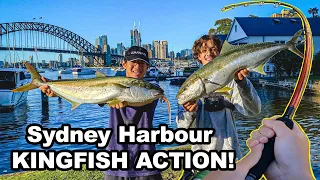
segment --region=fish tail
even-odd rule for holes
[[[304,54],[299,51],[296,47],[296,42],[301,35],[302,35],[303,29],[302,29],[298,31],[297,31],[291,39],[287,42],[288,48],[290,51],[302,58],[304,58]]]
[[[40,78],[41,78],[41,75],[37,72],[35,68],[29,64],[30,63],[25,62],[25,66],[26,66],[31,75],[32,81],[30,83],[15,89],[11,90],[13,92],[22,92],[34,89],[38,87],[36,82],[42,82]]]

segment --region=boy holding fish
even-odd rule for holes
[[[138,105],[134,107],[132,106],[128,106],[126,102],[120,102],[110,105],[110,111],[109,128],[113,128],[113,134],[108,145],[107,150],[113,150],[120,151],[124,150],[129,151],[130,157],[131,158],[130,162],[129,167],[134,167],[134,161],[137,156],[138,152],[142,150],[147,150],[151,153],[156,151],[155,144],[148,143],[140,144],[121,144],[117,143],[117,135],[118,125],[136,125],[137,128],[142,128],[149,129],[153,128],[153,121],[155,109],[159,100],[155,100],[150,103]],[[138,79],[142,79],[146,73],[150,63],[149,62],[148,54],[147,50],[141,47],[133,46],[127,50],[122,65],[126,70],[126,77],[134,78]],[[163,180],[159,170],[134,170],[133,168],[128,170],[108,170],[104,172],[104,180],[133,180],[135,179],[140,180]],[[43,86],[39,88],[49,96],[53,96],[55,94],[47,86]]]
[[[214,128],[216,132],[210,144],[192,145],[192,151],[201,150],[235,150],[237,159],[241,159],[241,155],[235,123],[234,110],[236,110],[246,116],[253,116],[259,114],[261,109],[261,101],[256,91],[250,81],[246,77],[249,72],[247,69],[239,69],[234,75],[234,79],[226,86],[232,89],[228,92],[229,98],[225,97],[218,93],[212,93],[197,101],[189,101],[183,104],[183,110],[179,110],[179,117],[177,120],[177,124],[179,128]],[[212,61],[214,61],[214,58],[219,55],[222,47],[222,43],[216,36],[210,35],[205,35],[194,42],[193,49],[194,56],[203,66]],[[185,172],[184,177],[189,176],[192,172]]]

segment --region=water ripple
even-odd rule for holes
[[[38,89],[29,91],[27,102],[23,104],[10,113],[0,113],[0,162],[0,174],[11,173],[10,166],[10,150],[41,149],[40,145],[32,145],[27,143],[25,139],[25,130],[27,126],[32,123],[36,123],[48,128],[57,128],[64,124],[69,124],[73,127],[82,128],[104,128],[108,126],[109,110],[107,107],[100,107],[97,105],[81,105],[75,110],[71,111],[71,105],[65,100],[58,98],[48,98],[48,107],[42,106],[40,95],[40,91]],[[239,136],[241,149],[243,153],[249,152],[244,141],[249,137],[250,132],[258,127],[261,123],[261,119],[282,113],[288,102],[292,92],[287,90],[285,91],[272,88],[256,88],[263,103],[261,114],[254,117],[245,117],[236,112],[237,119],[236,123]],[[315,96],[305,95],[296,114],[295,120],[299,122],[309,137],[311,145],[311,158],[315,175],[320,178],[320,154],[318,149],[320,145],[319,125],[320,113],[320,96]],[[177,101],[175,97],[179,87],[170,85],[168,81],[159,82],[159,84],[164,90],[171,104],[172,112],[172,124],[168,127],[176,129],[175,117],[177,114]],[[154,128],[161,124],[168,124],[168,120],[167,103],[159,103],[155,111],[154,124]],[[98,149],[93,145],[80,145],[76,144],[68,145],[60,145],[54,144],[51,149],[60,150],[66,149],[71,150],[93,150]],[[47,72],[46,77],[53,79],[57,79],[55,72]],[[167,148],[174,145],[156,145],[157,149]],[[63,75],[62,79],[72,78],[72,75]],[[113,73],[107,70],[108,74]]]

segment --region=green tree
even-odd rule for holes
[[[282,72],[284,72],[289,76],[291,76],[291,74],[296,72],[299,71],[303,59],[298,56],[290,51],[288,50],[284,50],[286,51],[282,51],[274,56],[271,60],[271,61],[275,66],[275,70],[277,73],[277,78],[281,77]],[[299,51],[303,52],[304,48],[304,46],[305,45],[301,44],[296,47],[300,50]]]
[[[257,18],[258,16],[250,14],[249,17]]]
[[[232,20],[228,18],[224,18],[219,20],[218,19],[215,23],[215,26],[218,26],[216,30],[216,34],[228,34],[231,28]]]
[[[313,14],[312,15],[313,18],[318,17],[318,8],[316,7],[312,8],[311,7],[308,11],[309,14]]]
[[[216,34],[216,29],[212,28],[211,27],[208,33],[209,35],[213,35]]]

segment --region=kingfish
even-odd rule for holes
[[[37,72],[33,66],[25,62],[27,68],[31,75],[32,81],[28,84],[12,90],[12,92],[22,92],[34,89],[44,85],[48,85],[50,89],[54,92],[54,94],[70,102],[73,110],[82,104],[103,104],[114,105],[121,102],[130,106],[142,106],[150,103],[158,99],[164,100],[168,103],[169,121],[170,119],[170,104],[167,98],[165,97],[163,89],[153,84],[143,80],[126,77],[107,77],[101,72],[97,71],[97,77],[89,79],[76,79],[54,80],[50,80],[46,82],[41,80],[41,75]]]
[[[241,45],[232,45],[225,41],[221,50],[220,55],[193,73],[183,84],[179,90],[176,97],[180,105],[190,101],[195,101],[211,93],[216,93],[222,95],[230,96],[231,95],[227,92],[233,89],[225,86],[231,82],[236,72],[241,69],[246,69],[250,71],[254,71],[264,75],[267,75],[264,71],[264,66],[270,58],[281,51],[288,49],[303,59],[303,55],[295,46],[297,40],[302,34],[303,30],[299,30],[286,44],[281,44],[269,42]]]

